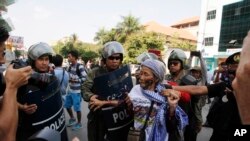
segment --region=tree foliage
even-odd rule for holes
[[[139,21],[139,18],[134,17],[130,14],[127,16],[122,16],[121,19],[122,17],[122,22],[119,22],[116,27],[116,31],[118,36],[117,35],[117,40],[122,43],[125,43],[127,37],[132,34],[135,33],[137,33],[141,31],[144,31],[144,26],[141,25]]]
[[[140,54],[144,52],[148,52],[148,49],[155,49],[163,51],[164,49],[164,45],[166,41],[164,36],[163,35],[152,32],[145,32],[143,33],[131,34],[127,39],[124,45],[126,52],[127,50],[126,56],[124,60],[127,64],[128,62],[132,63],[136,63],[136,57],[140,55]]]
[[[67,57],[69,51],[73,50],[77,50],[79,53],[79,55],[85,62],[89,60],[90,59],[97,58],[99,57],[99,53],[98,51],[100,48],[100,46],[98,45],[87,43],[85,43],[79,40],[77,35],[76,34],[72,34],[72,35],[61,40],[56,43],[53,47],[54,51],[58,54],[60,54],[64,57]]]
[[[182,49],[186,51],[192,51],[196,50],[196,46],[195,44],[190,42],[191,41],[183,40],[180,39],[178,34],[176,34],[172,37],[170,37],[166,40],[168,40],[168,46],[174,48],[178,48]]]
[[[156,33],[150,32],[145,32],[145,28],[144,26],[140,24],[139,19],[132,16],[133,15],[129,15],[127,16],[122,16],[122,21],[117,24],[115,28],[113,28],[109,31],[104,28],[102,28],[97,32],[95,37],[95,41],[99,41],[97,42],[102,45],[109,41],[117,41],[123,44],[127,52],[126,56],[124,60],[125,62],[130,63],[128,62],[135,63],[136,61],[135,57],[136,58],[137,56],[151,48],[153,49],[164,50],[163,45],[164,47],[165,41],[165,37],[162,35]]]
[[[92,60],[94,58],[98,58],[99,56],[100,55],[96,52],[90,50],[85,52],[84,52],[81,57],[82,57],[83,61],[86,62],[89,60]]]
[[[117,24],[115,28],[113,28],[110,30],[106,30],[104,27],[99,30],[96,34],[94,38],[94,40],[98,42],[98,44],[100,44],[102,45],[109,41],[117,41],[121,43],[125,43],[127,37],[133,33],[136,33],[144,30],[144,26],[140,25],[139,19],[132,16],[133,15],[130,15],[126,16],[122,16],[122,21]]]
[[[145,32],[145,26],[141,25],[138,18],[134,17],[130,14],[127,16],[122,16],[121,22],[118,22],[117,25],[109,30],[107,30],[103,27],[99,29],[94,38],[98,45],[85,43],[79,40],[77,35],[74,34],[62,40],[57,42],[53,47],[56,53],[58,53],[66,57],[70,50],[75,49],[79,51],[80,55],[85,62],[91,59],[94,59],[100,56],[100,52],[101,48],[106,42],[113,41],[117,41],[123,44],[126,53],[124,59],[125,63],[136,63],[136,57],[140,55],[141,53],[146,52],[150,49],[156,49],[162,51],[164,50],[164,45],[175,48],[180,48],[184,50],[195,50],[196,47],[195,44],[185,40],[181,40],[176,34],[172,37],[166,37],[166,35],[156,33],[152,32]]]
[[[94,38],[95,39],[93,40],[98,42],[98,44],[102,45],[109,41],[111,41],[115,40],[115,34],[116,34],[114,29],[109,31],[108,30],[107,31],[104,27],[100,29],[96,34]]]

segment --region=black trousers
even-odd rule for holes
[[[129,133],[129,128],[132,125],[126,125],[129,127],[126,127],[113,131],[108,131],[106,127],[103,119],[104,119],[101,114],[95,113],[90,113],[88,116],[88,123],[87,127],[88,131],[88,141],[127,141],[128,131]]]

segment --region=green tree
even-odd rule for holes
[[[96,34],[94,38],[94,42],[95,41],[99,42],[97,43],[102,45],[107,41],[107,37],[109,33],[108,32],[110,31],[106,30],[103,26],[97,33],[96,31]]]
[[[98,57],[99,53],[98,51],[100,47],[100,45],[91,44],[89,43],[85,43],[79,40],[77,35],[76,34],[72,34],[72,35],[63,39],[59,41],[54,45],[53,46],[54,51],[58,54],[60,54],[65,57],[67,57],[69,51],[73,50],[77,50],[79,52],[79,56],[84,60],[88,59],[88,57],[94,57],[94,58]],[[82,58],[84,57],[86,57],[86,58]],[[90,54],[92,55],[89,55]]]
[[[100,57],[98,53],[90,50],[91,51],[87,51],[82,54],[81,57],[86,64],[87,62],[87,61],[92,59],[99,58]]]
[[[106,43],[106,42],[113,41],[117,40],[117,34],[116,29],[112,28],[111,30],[106,30],[105,28],[101,28],[96,34],[94,38],[95,39],[93,40],[98,42],[98,44],[102,45]]]
[[[52,47],[55,53],[58,54],[62,54],[61,51],[62,47],[64,46],[63,42],[59,41],[58,41],[53,45],[52,46]]]
[[[96,34],[94,40],[98,42],[98,43],[102,45],[109,41],[117,41],[123,43],[125,43],[127,37],[131,35],[132,33],[136,33],[144,30],[144,26],[140,25],[139,20],[139,19],[132,16],[133,15],[130,15],[126,16],[122,16],[122,21],[117,24],[115,28],[113,28],[110,30],[106,30],[105,28],[101,28]]]
[[[73,49],[73,44],[69,42],[65,42],[61,44],[60,45],[60,41],[59,44],[54,45],[57,47],[55,48],[59,48],[61,48],[59,50],[59,54],[60,54],[65,57],[67,57],[68,52]],[[55,47],[53,47],[54,49]]]
[[[104,42],[106,37],[104,36],[106,36],[108,32],[103,26],[101,29],[100,28],[98,32],[96,32],[95,38],[94,36],[94,41],[97,41],[99,45],[100,44],[104,44],[102,43]]]
[[[83,44],[82,41],[79,40],[77,35],[75,33],[73,34],[68,37],[66,37],[58,41],[57,42],[56,44],[52,46],[55,52],[55,53],[60,54],[65,57],[67,57],[68,52],[71,50],[78,50],[82,45]]]
[[[133,33],[134,33],[144,30],[144,26],[140,25],[139,18],[137,18],[133,16],[130,14],[127,16],[122,16],[121,19],[122,17],[122,22],[119,22],[116,27],[116,31],[118,36],[117,35],[117,40],[121,42],[122,43],[124,43],[125,42],[127,37]]]
[[[136,63],[136,57],[140,55],[141,53],[149,51],[147,50],[150,49],[157,49],[163,51],[164,49],[164,45],[166,41],[164,36],[163,35],[152,32],[145,32],[143,33],[131,34],[127,39],[124,45],[126,51],[127,51],[125,59],[124,58],[125,63]]]
[[[190,42],[191,41],[183,40],[180,39],[178,34],[176,34],[172,37],[168,37],[168,46],[174,48],[178,48],[182,49],[186,51],[192,51],[196,50],[196,46],[195,44]]]

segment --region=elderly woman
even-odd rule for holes
[[[188,118],[184,111],[178,106],[178,101],[181,94],[177,91],[169,91],[169,93],[162,94],[161,92],[166,89],[164,85],[161,84],[164,79],[165,71],[165,67],[163,63],[157,60],[148,59],[141,63],[140,79],[139,80],[140,84],[133,87],[129,94],[130,99],[133,105],[134,115],[134,128],[137,130],[141,130],[145,129],[146,136],[144,141],[157,141],[182,140],[181,135],[177,136],[173,134],[177,133],[172,131],[176,129],[178,133],[181,133],[188,122]],[[146,129],[144,126],[146,122]]]

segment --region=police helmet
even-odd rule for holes
[[[190,71],[200,71],[201,73],[202,70],[200,66],[194,66],[190,68]]]
[[[117,54],[117,53],[121,54],[122,59],[123,58],[124,50],[123,45],[116,41],[109,41],[111,42],[107,42],[106,45],[105,43],[102,51],[102,57],[106,59],[107,58],[110,56],[114,55],[112,54]]]
[[[46,43],[43,42],[39,42],[39,43],[32,45],[28,50],[28,57],[30,61],[34,61],[38,59],[40,57],[44,55],[48,55],[50,59],[51,62],[52,56],[53,54],[54,56],[54,52],[52,48],[53,47],[51,47]]]
[[[183,50],[179,49],[174,49],[170,54],[168,60],[169,63],[171,60],[179,60],[181,63],[182,64],[182,68],[184,68],[186,61],[187,57]],[[168,67],[169,69],[169,65],[168,63]]]

